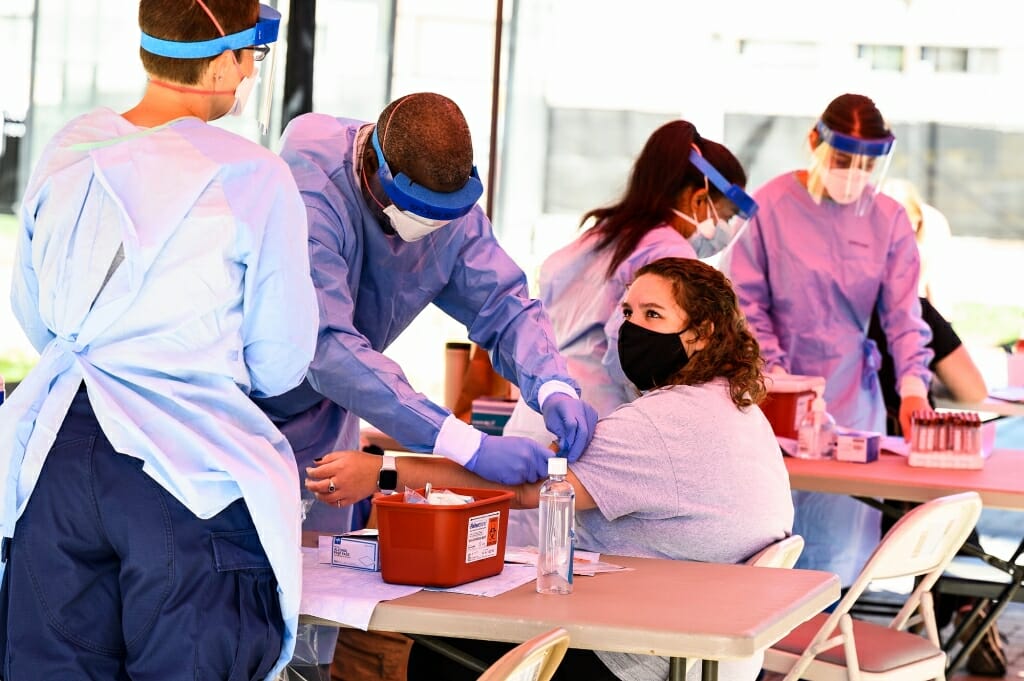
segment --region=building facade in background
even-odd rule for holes
[[[957,245],[950,275],[963,282],[955,307],[943,313],[970,326],[979,309],[1020,328],[1024,305],[1005,285],[1024,252],[1024,117],[1011,102],[1024,76],[1024,47],[1018,32],[1024,6],[1008,0],[976,0],[968,6],[954,0],[867,0],[854,4],[832,0],[721,0],[711,3],[682,0],[634,0],[628,3],[595,3],[584,0],[506,0],[502,6],[497,156],[489,159],[496,5],[478,0],[317,0],[314,109],[369,120],[392,98],[413,91],[436,90],[457,100],[470,122],[481,178],[496,162],[493,221],[506,249],[532,274],[545,256],[574,237],[582,212],[615,199],[623,187],[633,159],[654,127],[679,116],[694,121],[705,136],[724,141],[746,164],[752,189],[779,172],[808,164],[807,132],[825,105],[843,91],[871,95],[899,137],[890,176],[908,177],[948,219]],[[125,109],[137,100],[145,78],[136,58],[138,35],[134,3],[118,0],[5,0],[0,11],[0,56],[4,63],[0,100],[5,120],[0,159],[0,211],[11,211],[43,144],[68,118],[97,106]],[[444,341],[462,337],[462,329],[439,313],[425,315],[390,351],[405,367],[427,366],[413,384],[439,398]],[[435,340],[437,364],[402,360],[422,356],[424,336]],[[223,124],[253,139],[260,139],[254,127],[236,119]],[[980,344],[998,343],[1001,328],[977,330]],[[262,142],[275,150],[280,130]],[[283,68],[279,64],[276,86],[281,92]],[[275,3],[287,18],[288,2]]]

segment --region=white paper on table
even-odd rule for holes
[[[446,588],[428,587],[425,590],[449,592],[488,597],[496,596],[519,587],[536,579],[536,568],[530,565],[518,564],[505,564],[501,573],[490,577],[480,579],[464,584]]]
[[[996,399],[1009,402],[1020,403],[1024,403],[1024,386],[1020,385],[1011,385],[1006,387],[996,388],[989,391],[989,396]]]
[[[895,436],[883,435],[880,444],[880,449],[884,451],[906,457],[909,455],[909,443],[905,441],[902,436]]]
[[[781,436],[776,436],[776,439],[780,447],[785,454],[795,457],[797,453],[798,445],[798,440]]]
[[[593,563],[587,562],[582,563],[578,562],[574,562],[574,567],[573,574],[576,576],[593,576],[600,573],[623,571],[631,571],[635,568],[630,568],[620,565],[603,561],[598,561]]]
[[[574,550],[573,575],[590,576],[603,572],[611,572],[630,569],[616,564],[605,562],[600,560],[601,553],[579,550]],[[533,546],[525,547],[506,547],[505,559],[506,563],[521,563],[533,566],[537,566],[538,556],[538,548]]]
[[[506,546],[505,557],[504,559],[506,563],[519,563],[536,566],[538,558],[538,548],[534,546]],[[574,550],[574,562],[581,562],[596,563],[600,561],[600,553],[580,550]]]
[[[395,599],[420,591],[423,587],[387,584],[383,581],[380,573],[318,563],[318,549],[302,547],[303,567],[303,583],[300,613],[333,621],[366,631],[375,608],[380,601]]]

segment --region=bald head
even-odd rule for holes
[[[394,101],[383,110],[377,122],[377,134],[385,157],[393,174],[404,173],[413,181],[434,191],[451,192],[461,189],[469,178],[472,167],[473,153],[470,131],[462,112],[452,100],[435,93],[415,93]]]

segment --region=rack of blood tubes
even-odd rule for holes
[[[958,468],[980,468],[983,462],[984,444],[983,424],[978,414],[973,412],[935,412],[922,410],[914,413],[911,418],[910,465]]]

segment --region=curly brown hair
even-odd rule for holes
[[[763,365],[757,340],[749,330],[730,282],[720,271],[698,260],[681,258],[662,258],[637,270],[636,277],[648,274],[660,276],[671,284],[677,303],[689,316],[689,324],[698,337],[707,341],[705,348],[693,354],[686,366],[668,380],[668,385],[700,385],[722,376],[729,381],[731,399],[739,408],[762,403],[767,393],[763,375]]]

